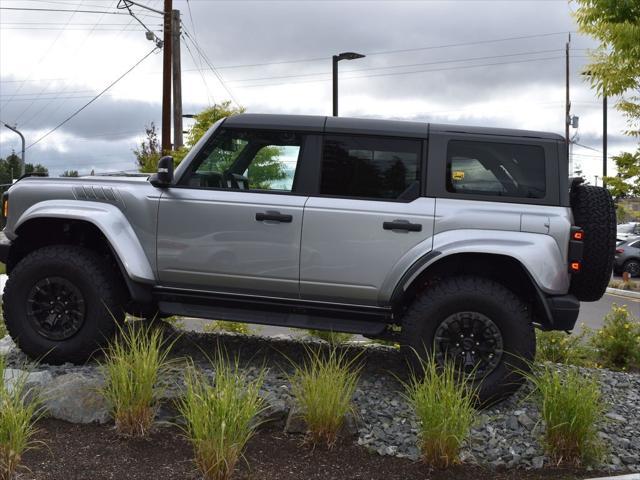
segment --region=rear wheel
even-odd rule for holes
[[[445,279],[427,290],[414,301],[403,320],[403,346],[411,362],[415,365],[419,364],[419,358],[431,354],[441,366],[448,359],[454,362],[461,373],[471,374],[478,389],[480,403],[486,405],[498,402],[516,391],[523,382],[535,355],[535,336],[530,310],[520,298],[499,283],[481,277],[463,276]]]
[[[115,332],[117,323],[125,318],[123,308],[125,297],[121,279],[111,266],[94,252],[77,246],[51,246],[34,251],[19,262],[12,271],[6,285],[3,298],[3,307],[6,326],[17,345],[30,357],[56,364],[65,362],[80,363],[85,361],[111,339]]]
[[[627,272],[632,277],[636,277],[640,276],[640,261],[633,259],[625,262],[623,268],[623,272]]]

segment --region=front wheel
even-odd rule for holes
[[[67,362],[82,363],[109,341],[115,333],[117,322],[124,320],[123,303],[124,299],[122,281],[112,267],[96,253],[82,247],[62,245],[41,248],[29,254],[18,263],[10,274],[3,296],[3,308],[5,321],[8,331],[18,346],[31,358],[54,364]]]
[[[471,375],[478,390],[479,402],[484,405],[495,403],[509,396],[519,388],[535,356],[535,334],[531,319],[530,309],[519,297],[499,283],[485,278],[470,276],[463,276],[444,279],[428,289],[415,300],[408,310],[403,320],[403,345],[408,357],[414,364],[419,363],[419,358],[430,354],[441,365],[448,360],[453,361],[460,372]]]

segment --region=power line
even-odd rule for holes
[[[143,57],[135,64],[119,77],[108,85],[108,86],[86,103],[57,125],[28,146],[27,150],[38,143],[72,119],[95,101],[121,80],[145,60],[159,48],[155,47]]]
[[[213,103],[215,103],[215,98],[212,93],[211,93],[203,71],[202,72],[201,66],[199,66],[191,49],[186,41],[184,36],[182,34],[181,37],[184,41],[184,44],[190,56],[193,61],[195,66],[201,77],[207,92],[207,99],[210,106],[211,104],[211,99],[213,99]]]
[[[65,9],[43,8],[14,7],[0,7],[0,10],[26,11],[35,11],[58,12],[64,12],[87,13],[105,14],[118,15],[127,15],[127,14],[119,12],[106,11],[102,10],[79,10]]]
[[[189,33],[183,23],[183,30],[186,36],[191,42],[194,47],[204,61],[217,78],[222,86],[228,94],[231,99],[236,106],[240,107],[240,105],[225,82],[221,75],[211,63],[206,55],[199,46]]]
[[[516,60],[505,62],[497,62],[472,65],[449,67],[434,69],[427,69],[404,72],[397,72],[365,75],[349,76],[341,77],[341,81],[354,79],[392,76],[444,71],[453,70],[461,70],[473,68],[521,63],[553,60],[563,58],[562,56],[556,56],[552,57],[546,57],[534,59]],[[310,83],[318,83],[327,82],[326,78],[319,80],[303,80],[274,83],[264,83],[252,85],[238,85],[239,88],[252,88],[268,86],[280,86],[289,84]]]
[[[517,53],[465,58],[461,59],[445,60],[417,63],[393,65],[381,67],[373,67],[345,70],[344,73],[367,71],[386,70],[397,68],[406,68],[442,64],[482,60],[520,56],[527,55],[534,55],[546,53],[559,52],[564,51],[560,49],[552,49],[548,50],[544,50],[523,52]],[[331,75],[330,71],[321,72],[302,74],[288,75],[265,77],[258,77],[242,79],[233,79],[229,82],[242,82],[266,80],[290,78],[307,77],[327,75]]]

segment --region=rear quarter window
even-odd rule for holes
[[[541,199],[546,196],[546,187],[545,156],[544,150],[541,146],[505,143],[459,140],[451,140],[447,147],[447,157],[446,186],[448,192],[464,195],[480,195],[504,197]]]

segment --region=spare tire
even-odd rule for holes
[[[616,212],[614,203],[610,194],[607,190],[601,187],[574,184],[571,190],[571,203],[574,219],[574,224],[582,228],[584,232],[584,245],[582,267],[581,272],[572,276],[570,291],[581,301],[597,301],[603,296],[611,278],[616,244]]]

